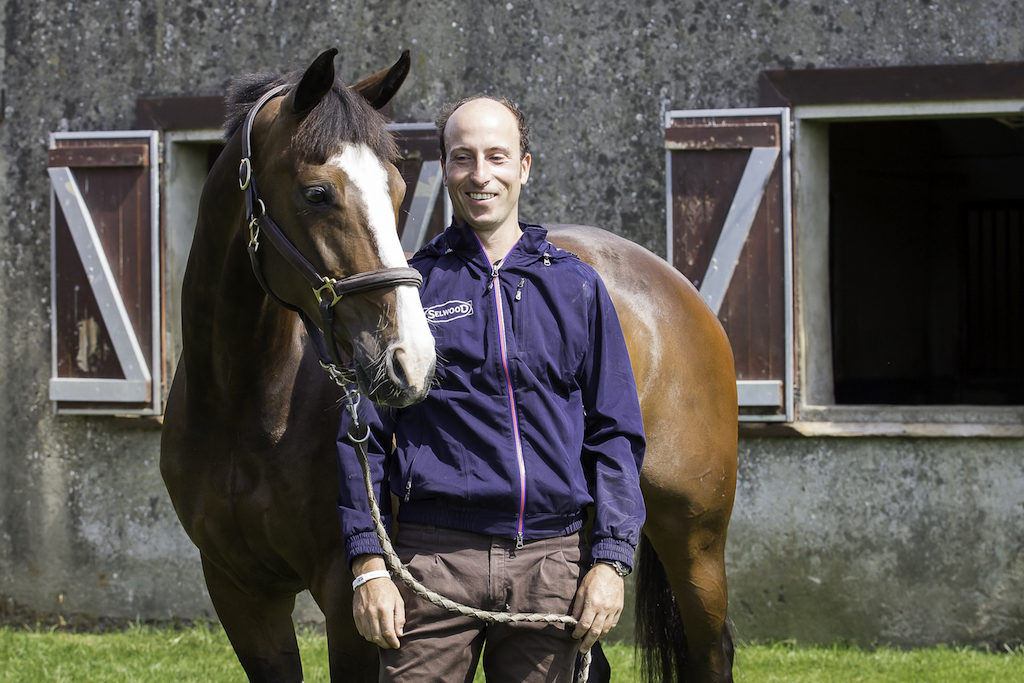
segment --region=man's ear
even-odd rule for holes
[[[523,185],[527,184],[529,178],[532,161],[531,153],[527,153],[521,160],[521,184]]]

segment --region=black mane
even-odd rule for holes
[[[364,98],[337,79],[331,91],[300,123],[291,142],[302,156],[323,162],[337,151],[342,142],[366,143],[382,160],[393,161],[399,156],[397,146],[386,126],[386,121]],[[260,73],[237,77],[229,86],[226,101],[227,114],[225,125],[225,135],[228,139],[240,128],[249,111],[266,91],[281,84],[295,85],[303,75],[301,70],[284,75]]]

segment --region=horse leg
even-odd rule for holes
[[[732,674],[733,644],[727,622],[727,591],[723,543],[717,540],[709,547],[693,543],[692,538],[689,544],[689,556],[675,567],[670,559],[667,574],[674,590],[687,634],[690,659],[690,681],[730,683],[734,680]]]
[[[325,615],[331,680],[371,683],[378,680],[379,660],[377,648],[362,637],[355,628],[352,612],[352,591],[350,587],[351,578],[345,557],[337,557],[330,562],[327,570],[319,574],[311,581],[310,592]]]
[[[297,683],[303,680],[299,651],[292,619],[295,595],[266,595],[243,590],[203,555],[202,566],[212,602],[239,661],[251,682]]]
[[[679,681],[699,683],[731,683],[733,650],[731,635],[726,622],[727,592],[724,557],[724,534],[692,527],[694,520],[685,529],[677,528],[673,534],[655,536],[641,555],[641,561],[661,566],[661,572],[656,572],[656,566],[643,570],[646,576],[650,572],[660,573],[663,581],[667,579],[679,614],[674,615],[681,632],[675,635],[677,640],[681,639],[682,657],[677,656],[674,668]],[[667,673],[662,665],[662,676],[669,680]],[[662,550],[658,555],[652,543]]]

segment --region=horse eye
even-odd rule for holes
[[[304,197],[306,201],[312,204],[322,204],[328,201],[330,197],[328,190],[322,186],[317,185],[315,186],[311,186],[304,189]]]

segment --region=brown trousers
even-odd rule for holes
[[[580,534],[532,542],[517,550],[514,541],[425,525],[401,524],[395,542],[396,552],[412,574],[427,587],[462,604],[490,611],[570,614],[573,599],[582,576],[581,563],[587,555]],[[472,681],[482,652],[484,671],[489,683],[572,682],[573,668],[579,644],[564,625],[536,624],[491,624],[436,608],[399,583],[405,604],[407,621],[399,650],[381,650],[380,682]]]

